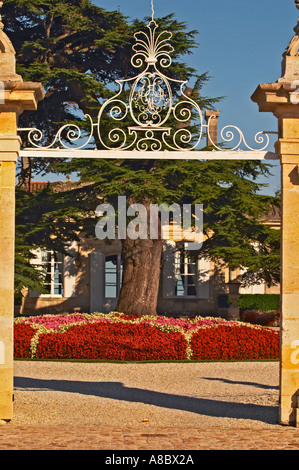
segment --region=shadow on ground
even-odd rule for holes
[[[271,385],[261,384],[253,382],[235,381],[227,379],[219,378],[203,377],[204,380],[215,381],[222,382],[223,383],[236,385],[235,384],[241,385],[250,386],[267,390],[271,390],[271,389],[275,390],[279,390],[279,386],[275,386]]]
[[[269,424],[278,424],[278,411],[276,405],[270,406],[247,403],[243,403],[224,401],[171,394],[136,388],[130,388],[125,386],[120,382],[94,382],[55,380],[47,380],[22,377],[15,377],[14,384],[16,389],[26,391],[54,391],[80,394],[128,402],[148,404],[168,409],[174,409],[198,414],[204,416],[254,420]],[[265,388],[265,385],[250,383],[250,385],[257,386]]]

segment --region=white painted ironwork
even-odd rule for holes
[[[121,159],[119,160],[132,159],[144,160],[157,159],[157,152],[141,151],[97,150],[80,150],[74,149],[70,150],[58,149],[37,149],[27,148],[20,151],[19,155],[22,159],[23,157],[40,158],[51,158],[74,159],[78,158],[93,159]],[[158,158],[169,160],[243,160],[279,160],[279,156],[273,152],[265,151],[199,151],[195,150],[191,152],[187,151],[164,151],[158,152]]]
[[[231,151],[240,150],[242,145],[244,145],[246,149],[252,151],[257,150],[249,146],[241,129],[234,125],[227,125],[222,129],[220,134],[222,141],[226,143],[231,142],[237,138],[237,143],[231,148],[228,150]],[[268,148],[270,140],[269,134],[273,132],[258,131],[254,138],[255,142],[262,145],[262,147],[258,149],[260,151],[266,150]],[[210,135],[210,120],[217,116],[211,115],[208,121],[207,130],[209,138],[214,148],[220,151],[224,149],[220,147],[215,143],[214,143]]]
[[[153,0],[151,0],[152,6],[152,18],[147,26],[148,32],[140,31],[134,34],[136,42],[133,46],[133,54],[131,62],[134,67],[142,69],[136,77],[115,81],[119,88],[115,95],[103,103],[98,114],[97,122],[93,122],[90,115],[84,115],[90,130],[87,136],[78,125],[72,123],[63,125],[57,132],[52,142],[44,146],[44,136],[41,130],[34,128],[27,128],[19,129],[20,133],[27,132],[27,141],[33,148],[45,151],[53,149],[78,150],[89,149],[96,138],[98,150],[119,151],[129,151],[136,150],[140,152],[148,151],[159,152],[170,151],[187,152],[199,150],[199,145],[205,132],[215,150],[222,152],[241,150],[257,151],[262,152],[268,148],[270,139],[268,134],[264,132],[258,132],[255,137],[255,142],[261,146],[257,150],[249,146],[241,129],[233,125],[224,127],[221,132],[221,139],[225,145],[238,141],[226,150],[219,144],[213,141],[210,134],[210,124],[214,116],[210,116],[208,123],[204,124],[203,114],[198,104],[191,98],[186,90],[187,81],[170,78],[163,71],[172,64],[171,53],[175,50],[170,43],[172,33],[168,31],[157,32],[158,26],[154,19]],[[196,133],[192,133],[191,124],[194,120],[196,124]],[[180,98],[175,102],[175,89],[180,91]]]

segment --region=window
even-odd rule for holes
[[[240,288],[240,294],[263,294],[265,293],[265,289],[266,283],[264,282],[259,283],[261,284],[253,284],[249,286]],[[246,269],[241,269],[240,272],[241,275],[246,273]]]
[[[197,293],[196,291],[197,279],[197,262],[191,258],[188,254],[177,251],[175,253],[175,297],[196,297]]]
[[[105,298],[116,299],[118,298],[120,292],[122,281],[122,268],[121,257],[119,253],[114,255],[106,256],[105,259],[105,275],[104,279],[105,287],[104,285],[105,291]]]
[[[163,274],[162,278],[163,286],[163,298],[168,299],[175,299],[179,302],[183,300],[189,299],[193,301],[193,299],[209,299],[210,295],[209,289],[210,279],[210,263],[208,259],[198,257],[197,251],[188,251],[183,243],[176,243],[172,241],[164,244],[163,257]]]
[[[60,253],[44,250],[41,255],[41,263],[44,268],[45,272],[45,287],[48,292],[44,295],[55,296],[63,296],[64,291],[63,280],[63,255]]]

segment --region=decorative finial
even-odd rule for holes
[[[294,56],[298,57],[299,55],[299,19],[298,17],[297,24],[294,29],[295,34],[291,40],[284,53],[283,52],[283,57],[290,56]],[[297,9],[299,10],[299,0],[295,0],[295,4]]]
[[[153,0],[151,0],[151,4],[152,16],[152,21],[154,21],[154,4]],[[298,0],[298,4],[299,2],[299,0]]]

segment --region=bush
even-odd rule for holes
[[[246,309],[255,310],[260,312],[275,311],[280,311],[280,294],[241,294],[237,302],[238,306],[242,309]]]
[[[253,310],[247,310],[241,313],[241,320],[247,323],[264,326],[279,326],[280,322],[280,316],[279,312],[275,311],[270,312],[260,312]]]

